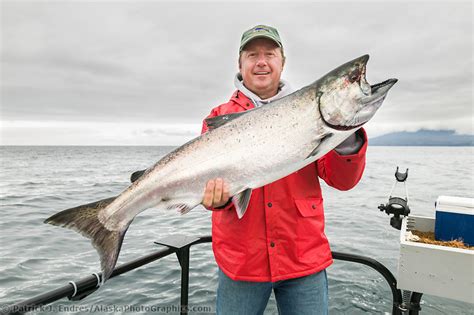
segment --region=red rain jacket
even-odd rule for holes
[[[250,202],[244,217],[239,220],[232,202],[222,210],[212,212],[212,224],[213,252],[218,265],[225,274],[234,280],[262,282],[272,282],[305,276],[321,271],[333,263],[330,247],[324,232],[324,220],[323,201],[318,176],[331,186],[340,190],[348,190],[355,186],[361,178],[365,165],[365,154],[367,147],[366,132],[362,130],[364,144],[357,154],[342,156],[333,150],[315,162],[284,178],[252,191]],[[254,108],[253,104],[241,91],[236,91],[228,102],[213,109],[208,117],[243,111]],[[204,121],[202,132],[208,131]]]

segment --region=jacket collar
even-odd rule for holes
[[[284,97],[292,93],[294,91],[289,84],[284,80],[280,79],[277,93],[273,96],[269,98],[265,99],[261,99],[258,95],[251,91],[244,85],[243,80],[241,73],[237,73],[234,78],[234,83],[235,87],[249,99],[251,100],[253,104],[257,107],[264,105]]]
[[[240,106],[246,110],[252,109],[256,107],[255,106],[250,99],[241,92],[242,91],[236,90],[233,94],[231,98],[231,102],[232,101]]]

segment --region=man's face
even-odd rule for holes
[[[276,43],[268,39],[262,38],[258,38],[251,41],[245,46],[240,58],[239,67],[240,72],[242,75],[244,85],[251,91],[257,95],[262,99],[267,99],[277,94],[281,75],[283,68],[283,57],[280,49]]]

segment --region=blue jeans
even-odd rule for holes
[[[328,314],[328,290],[326,270],[304,277],[274,282],[257,282],[235,281],[226,276],[219,268],[218,275],[218,282],[216,307],[218,315],[230,315],[234,314],[245,315],[263,314],[271,294],[272,290],[274,290],[279,315],[313,315]]]

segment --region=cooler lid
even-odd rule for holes
[[[467,214],[474,215],[474,198],[468,198],[448,196],[439,196],[436,202],[436,211],[453,212]]]

